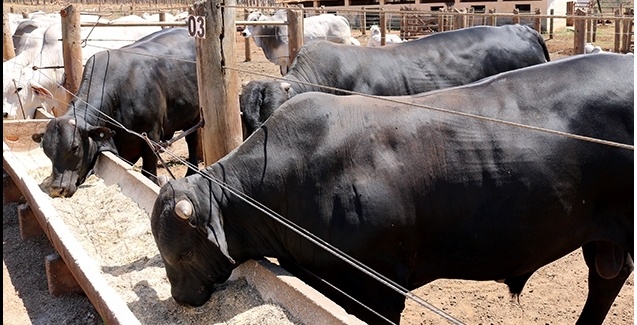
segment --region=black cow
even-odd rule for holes
[[[283,81],[252,81],[244,86],[239,100],[245,128],[244,136],[249,135],[265,121],[275,109],[288,99],[300,93],[311,91],[346,94],[337,90],[319,86],[326,86],[360,93],[384,96],[412,95],[428,91],[466,84],[498,73],[537,64],[544,63],[550,60],[548,51],[541,34],[526,25],[507,25],[502,27],[480,26],[438,33],[416,40],[379,48],[351,46],[326,42],[310,42],[304,45],[297,55],[288,73],[283,77]]]
[[[44,134],[34,134],[33,139],[37,142],[42,142],[44,152],[52,161],[52,181],[50,191],[51,196],[71,197],[91,172],[100,151],[112,151],[133,164],[142,157],[142,169],[149,178],[156,176],[157,158],[153,149],[143,138],[125,131],[122,127],[145,135],[154,142],[171,139],[175,132],[196,126],[200,119],[197,84],[195,42],[185,28],[171,28],[154,33],[120,49],[103,51],[96,54],[87,61],[78,93],[63,116],[50,120]],[[189,153],[189,162],[197,167],[197,152],[198,146],[197,131],[186,136]],[[195,172],[189,168],[187,175]]]
[[[313,92],[295,96],[276,111],[267,122],[235,150],[200,173],[163,184],[151,215],[151,227],[170,281],[172,297],[180,303],[199,307],[209,299],[215,283],[225,282],[238,264],[265,256],[274,257],[307,280],[310,272],[334,285],[395,323],[399,321],[405,298],[392,289],[352,269],[350,265],[303,238],[236,194],[242,193],[409,290],[441,278],[476,280],[504,280],[513,294],[519,295],[530,276],[537,270],[581,247],[589,270],[589,294],[578,323],[601,324],[621,287],[633,269],[634,243],[634,56],[617,54],[593,54],[572,57],[496,75],[468,85],[416,95],[384,99]],[[460,116],[431,108],[450,110],[613,142],[604,143],[467,116]],[[380,319],[351,301],[328,292],[328,296],[364,321],[376,324]]]

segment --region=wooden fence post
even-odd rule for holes
[[[585,20],[586,26],[586,42],[591,43],[592,41],[592,19],[587,19]],[[591,12],[589,8],[587,11],[587,16],[591,16],[590,15]]]
[[[554,19],[552,16],[549,20],[549,39],[553,39],[554,37]],[[550,15],[553,16],[554,16],[554,9],[551,9],[550,11]]]
[[[534,29],[540,33],[542,32],[542,19],[538,17],[534,19]],[[535,13],[537,15],[541,15],[541,10],[538,8],[536,8]]]
[[[9,16],[7,12],[3,12],[3,62],[11,59],[15,57],[15,50],[13,44],[12,38],[12,34],[10,28]]]
[[[487,18],[487,22],[486,25],[495,26],[496,26],[496,18],[495,14],[496,10],[494,8],[490,8],[488,11],[489,15],[490,14]]]
[[[591,42],[595,43],[596,41],[597,43],[597,18],[595,19],[591,19],[592,24],[591,33]]]
[[[386,23],[386,17],[385,13],[384,8],[380,8],[379,13],[379,17],[380,37],[380,45],[385,47],[386,43],[386,28],[387,24]]]
[[[631,37],[632,33],[633,21],[626,20],[622,20],[623,26],[622,41],[621,52],[624,53],[628,53],[630,49]]]
[[[204,163],[209,166],[224,156],[239,145],[243,140],[238,99],[239,95],[238,75],[236,71],[231,69],[226,70],[222,64],[231,67],[236,67],[236,57],[234,52],[236,31],[235,20],[235,10],[236,0],[207,0],[195,2],[193,6],[195,16],[205,17],[205,38],[195,38],[195,47],[197,59],[197,73],[200,105],[204,122],[202,136]]]
[[[513,24],[519,24],[520,22],[520,12],[517,8],[513,10],[513,14],[514,14],[512,21]]]
[[[443,10],[440,10],[438,16],[438,32],[441,32],[445,30],[445,16],[443,12]]]
[[[363,6],[362,8],[361,19],[361,33],[364,37],[366,34],[366,10]]]
[[[62,22],[61,26],[62,34],[62,44],[64,68],[64,87],[67,91],[66,96],[66,102],[59,107],[55,106],[54,115],[59,116],[65,112],[74,95],[79,89],[83,70],[81,38],[80,12],[72,5],[70,5],[60,11]]]
[[[289,52],[288,69],[296,56],[296,55],[303,45],[304,39],[304,22],[303,13],[302,9],[291,9],[291,8],[287,10],[288,32],[288,42]]]
[[[585,43],[586,25],[586,20],[583,18],[579,18],[574,20],[574,54],[584,54]],[[586,17],[586,12],[580,9],[576,9],[575,16]]]
[[[245,61],[243,62],[250,62],[251,60],[251,54],[250,43],[251,41],[249,37],[244,37],[245,46],[244,51],[245,57]],[[245,9],[244,10],[244,20],[248,21],[247,20],[247,19],[250,13],[247,8]],[[247,28],[247,26],[244,26],[244,28]]]
[[[566,15],[569,16],[573,16],[575,13],[575,2],[573,1],[567,1]],[[574,18],[567,18],[566,21],[566,26],[573,26],[574,24]]]
[[[615,20],[615,24],[614,43],[614,51],[615,53],[619,53],[621,37],[621,27],[622,21],[620,20]],[[621,17],[621,9],[617,9],[619,10],[615,10],[614,15],[616,17]]]
[[[466,11],[465,9],[461,9],[459,10],[454,8],[455,15],[454,18],[454,28],[452,29],[461,29],[466,27],[466,15],[464,14]]]

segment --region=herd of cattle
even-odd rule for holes
[[[247,260],[269,256],[368,324],[398,322],[405,305],[405,295],[375,278],[380,275],[407,291],[441,278],[503,281],[516,296],[535,271],[581,247],[588,267],[588,296],[577,323],[601,324],[633,268],[634,244],[634,55],[597,52],[551,61],[542,35],[525,25],[481,26],[437,33],[423,38],[379,47],[361,46],[347,37],[331,43],[314,30],[281,79],[253,81],[245,85],[239,98],[245,141],[225,157],[201,170],[190,169],[185,177],[169,181],[158,177],[161,188],[151,216],[151,227],[169,278],[173,298],[182,305],[199,306],[207,302],[216,285],[227,280],[235,267]],[[183,28],[157,29],[123,46],[100,45],[87,52],[81,87],[63,114],[50,120],[44,133],[33,136],[53,163],[50,196],[71,197],[91,172],[99,151],[113,151],[132,163],[141,158],[148,177],[156,177],[157,159],[143,132],[153,143],[172,138],[175,132],[195,128],[200,119],[194,41]],[[30,67],[55,64],[59,28],[54,19],[42,18],[28,32],[16,33],[20,51],[12,63],[4,63],[4,118],[28,117],[35,105],[55,105],[62,71],[34,72]],[[187,136],[190,166],[197,166],[197,133]],[[244,37],[273,33],[272,27],[245,28]],[[358,262],[376,271],[378,276],[361,273]],[[262,38],[276,52],[286,48]],[[267,58],[280,65],[286,54]],[[263,20],[266,15],[256,13],[250,19]]]

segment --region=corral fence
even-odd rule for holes
[[[511,13],[497,13],[492,10],[485,13],[463,10],[453,10],[425,11],[404,7],[399,10],[387,10],[383,8],[369,9],[356,9],[321,7],[286,6],[278,7],[258,8],[266,13],[275,11],[284,8],[301,10],[304,17],[325,13],[333,13],[347,17],[350,21],[353,29],[359,29],[364,36],[368,26],[379,25],[381,32],[381,45],[385,45],[385,35],[392,30],[400,30],[400,38],[408,40],[419,38],[433,33],[481,25],[501,26],[507,24],[522,24],[533,28],[544,35],[549,39],[553,39],[555,34],[554,21],[560,19],[572,22],[572,27],[566,27],[572,31],[573,43],[573,54],[584,54],[586,43],[595,43],[598,38],[597,28],[598,24],[614,24],[614,29],[612,45],[609,50],[618,53],[634,52],[634,13],[633,8],[624,8],[616,9],[614,15],[601,15],[591,8],[585,9],[579,8],[571,15],[542,14],[539,10],[534,13],[525,13],[515,10]],[[301,44],[290,44],[290,63]],[[287,30],[292,35],[302,35],[302,31],[294,31],[292,26]],[[249,43],[246,39],[246,61],[250,60]],[[244,16],[237,16],[244,19],[252,9],[256,8],[243,8]],[[251,24],[251,22],[237,21],[237,27]],[[275,22],[279,24],[288,24],[288,22]],[[295,23],[296,27],[303,23]]]
[[[584,53],[585,43],[594,41],[595,35],[592,31],[599,21],[615,23],[615,52],[625,52],[633,51],[632,40],[634,21],[634,15],[627,16],[624,12],[611,16],[593,15],[579,7],[573,15],[556,16],[554,15],[530,14],[515,12],[510,14],[494,13],[483,13],[456,11],[423,12],[415,10],[401,10],[394,12],[380,8],[367,10],[341,9],[335,13],[361,23],[360,27],[367,25],[367,17],[377,15],[381,33],[381,45],[384,40],[383,36],[391,26],[389,17],[400,16],[401,28],[406,31],[409,26],[428,26],[431,30],[415,30],[407,37],[423,37],[419,33],[427,33],[461,28],[478,25],[496,25],[508,19],[513,23],[529,22],[533,28],[539,31],[547,30],[551,38],[551,19],[573,19],[573,30],[574,54]],[[314,8],[305,8],[301,6],[283,6],[264,8],[233,4],[230,0],[223,5],[225,9],[223,20],[206,21],[206,31],[213,37],[208,37],[204,40],[197,40],[197,44],[201,44],[197,50],[205,64],[210,66],[219,65],[224,62],[226,66],[220,66],[218,71],[230,71],[237,59],[234,49],[236,34],[230,35],[221,31],[234,31],[241,26],[252,25],[288,25],[290,63],[303,45],[303,18],[309,16],[327,12],[326,7]],[[227,107],[229,111],[238,112],[238,104],[227,98],[227,102],[218,100],[234,93],[238,99],[239,86],[235,76],[231,78],[224,74],[220,76],[201,76],[200,80],[218,80],[218,87],[200,87],[200,89],[215,89],[214,94],[205,95],[201,106]],[[74,94],[82,74],[71,71],[82,71],[82,67],[72,67],[66,65],[68,53],[81,53],[81,49],[70,50],[80,45],[80,40],[67,39],[63,32],[63,44],[65,60],[66,81],[65,88]],[[257,8],[264,12],[287,8],[287,21],[271,22],[250,22],[244,20],[250,10]],[[210,164],[226,154],[236,143],[215,144],[205,141],[203,142],[216,148],[204,149],[204,153],[214,152],[211,156],[204,155],[205,163]],[[203,136],[212,139],[241,139],[240,132],[228,137],[221,135],[219,131],[225,127],[217,125],[213,132],[214,136]],[[178,22],[147,22],[140,25],[187,26],[186,21]],[[202,17],[203,13],[196,13],[197,4],[187,8],[191,15]],[[65,18],[62,23],[71,26],[92,26],[82,23],[70,22]],[[222,114],[212,114],[206,121],[219,121]],[[250,61],[248,41],[246,38],[246,61]],[[219,43],[211,43],[210,39],[228,42],[223,46]],[[77,58],[67,62],[82,62]],[[137,23],[126,23],[127,26],[135,26]],[[109,23],[105,26],[122,26]],[[214,33],[224,36],[221,40]],[[207,122],[204,130],[212,124]],[[65,12],[62,16],[66,17],[69,13]],[[63,28],[63,30],[72,30],[72,28]],[[215,10],[209,8],[206,12]],[[227,24],[222,29],[221,24]],[[353,15],[359,19],[352,19]]]
[[[621,7],[615,8],[608,8],[603,15],[596,7],[579,8],[574,9],[573,13],[562,15],[555,15],[553,9],[547,14],[543,14],[539,9],[534,12],[522,12],[516,9],[509,13],[499,13],[492,9],[486,11],[477,11],[472,8],[466,9],[445,8],[435,11],[426,11],[408,6],[402,6],[398,10],[385,7],[352,9],[343,7],[304,8],[306,15],[317,13],[335,13],[347,17],[352,24],[352,29],[360,29],[362,34],[372,25],[379,25],[383,37],[387,31],[398,30],[402,39],[409,40],[419,38],[433,33],[481,25],[499,26],[509,24],[520,24],[530,26],[552,40],[556,32],[556,21],[562,20],[567,29],[574,32],[574,54],[584,53],[584,46],[586,42],[591,43],[597,42],[597,25],[615,24],[614,45],[610,48],[613,52],[622,53],[633,52],[634,18],[634,9]]]
[[[239,114],[238,91],[239,86],[234,49],[236,25],[250,25],[254,22],[238,21],[236,17],[244,17],[245,12],[236,9],[247,9],[240,6],[226,6],[224,11],[218,10],[219,2],[207,1],[195,5],[190,12],[195,16],[205,17],[205,38],[196,38],[197,65],[207,67],[207,69],[197,69],[199,84],[199,105],[207,109],[202,110],[203,117],[206,122],[203,128],[204,148],[204,160],[206,165],[210,165],[239,145],[242,137]],[[71,78],[71,71],[79,71],[68,66],[72,62],[82,62],[76,58],[67,60],[66,56],[72,53],[81,55],[78,27],[82,25],[79,21],[79,13],[70,5],[63,10],[63,21],[68,27],[62,28],[67,78]],[[282,23],[287,25],[290,36],[290,54],[299,49],[303,39],[302,18],[308,14],[302,7],[288,8],[288,20]],[[468,21],[468,13],[443,12],[437,18],[439,31],[467,27]],[[587,16],[582,10],[582,14],[566,17],[574,19],[575,42],[586,40],[587,21],[600,18]],[[378,13],[382,33],[386,32],[387,26],[385,12],[380,9]],[[616,26],[626,21],[632,25],[634,17],[614,17]],[[407,298],[413,299],[406,290],[398,287],[395,289],[405,294]],[[575,43],[575,49],[583,51],[583,44]],[[413,11],[403,11],[405,15],[420,14]],[[493,16],[491,21],[497,21],[502,16]],[[535,22],[543,17],[528,17]],[[541,29],[541,23],[533,28]],[[187,25],[182,22],[174,25]],[[74,92],[73,87],[67,87]]]
[[[438,32],[479,25],[526,24],[552,39],[554,34],[553,25],[554,19],[564,19],[573,23],[573,54],[581,54],[585,52],[586,43],[596,42],[598,24],[614,24],[613,47],[609,49],[618,53],[634,52],[634,8],[617,8],[614,15],[600,14],[593,8],[577,8],[573,15],[544,15],[537,11],[533,13],[521,13],[518,9],[511,13],[496,13],[492,11],[483,13],[472,10],[447,10],[443,8],[435,12],[417,10],[406,7],[393,11],[384,8],[368,9],[359,9],[343,8],[336,10],[331,7],[305,8],[301,5],[295,6],[253,7],[245,4],[262,4],[273,0],[248,0],[242,5],[234,5],[233,15],[235,26],[228,26],[232,30],[242,28],[247,25],[268,24],[288,25],[290,64],[303,44],[303,18],[323,13],[334,13],[347,17],[351,22],[354,29],[358,27],[364,36],[367,25],[378,24],[381,31],[381,45],[385,45],[385,35],[394,27],[400,30],[400,37],[404,39],[414,39]],[[146,1],[128,2],[116,14],[125,15],[132,13],[136,5],[151,5],[142,11],[157,9],[161,14],[171,10],[175,12],[188,10],[192,15],[193,8],[177,1],[163,1],[158,0],[151,3]],[[287,21],[271,22],[249,22],[244,20],[251,10],[258,9],[265,12],[279,10],[287,7],[288,15]],[[12,43],[11,36],[7,32],[3,32],[3,57],[5,61],[11,57]],[[67,90],[74,92],[81,76],[73,77],[67,73]],[[179,22],[148,22],[143,25],[178,26],[186,26],[185,21]],[[250,62],[250,41],[246,39],[245,60]],[[7,24],[6,11],[3,16],[3,31],[8,29]],[[117,5],[120,0],[108,2],[112,5]],[[113,14],[115,10],[111,7],[106,13]],[[97,1],[98,6],[105,5],[104,1]],[[78,68],[65,67],[67,72]],[[82,0],[83,5],[91,1]],[[126,26],[138,25],[134,23]]]

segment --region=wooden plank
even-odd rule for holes
[[[80,22],[80,12],[72,5],[70,5],[60,11],[61,18],[62,22],[61,26],[62,34],[62,44],[64,68],[65,77],[63,86],[67,90],[66,95],[66,102],[59,105],[58,113],[61,115],[65,113],[68,105],[72,100],[74,95],[79,89],[83,72],[82,55],[82,42]]]
[[[51,119],[55,117],[56,116],[54,116],[41,107],[37,108],[36,109],[36,110],[34,118],[37,119]]]
[[[13,44],[12,38],[12,34],[10,28],[9,16],[7,12],[3,12],[3,62],[11,59],[15,57],[15,50]]]
[[[268,259],[264,259],[257,261],[249,260],[233,271],[232,277],[245,277],[248,282],[258,290],[264,300],[270,300],[275,301],[296,317],[303,320],[304,324],[311,325],[359,325],[366,324],[353,315],[348,313],[340,306],[330,300],[318,291],[297,278]]]
[[[304,22],[303,11],[296,9],[287,9],[287,19],[289,24],[288,29],[288,49],[289,53],[288,68],[289,69],[298,52],[303,45],[304,41]]]
[[[30,137],[32,134],[44,132],[49,119],[30,119],[28,120],[3,120],[3,137],[10,141],[17,141],[21,137],[26,136]]]
[[[93,259],[87,254],[82,245],[72,234],[52,204],[49,196],[41,191],[38,184],[27,172],[23,165],[7,145],[3,141],[3,167],[23,194],[30,205],[37,219],[53,246],[63,259],[76,280],[107,324],[141,324],[115,290],[111,288]]]
[[[80,285],[75,279],[66,264],[56,252],[45,257],[45,268],[49,293],[55,297],[72,293],[84,293]]]
[[[17,208],[18,212],[19,229],[20,231],[21,239],[27,239],[38,236],[44,233],[38,221],[28,203],[22,203],[24,204],[19,204]]]
[[[574,54],[584,54],[585,41],[586,27],[586,20],[582,19],[577,19],[574,24]],[[575,15],[580,16],[586,16],[586,13],[580,9],[577,9]]]
[[[23,198],[22,194],[17,186],[11,177],[3,169],[3,204],[19,202],[24,199]]]
[[[122,193],[130,198],[135,202],[150,215],[152,211],[154,203],[159,192],[159,186],[143,175],[139,172],[134,170],[132,166],[121,159],[111,152],[104,152],[99,155],[94,168],[96,175],[103,179],[106,185],[118,184]]]
[[[205,123],[203,128],[204,160],[205,165],[209,166],[224,156],[243,142],[243,138],[239,105],[239,82],[237,71],[232,69],[226,70],[225,66],[236,68],[236,56],[234,52],[236,31],[235,20],[235,7],[236,1],[230,0],[222,4],[220,0],[207,0],[203,2],[196,2],[194,6],[194,16],[205,17],[205,38],[195,38],[195,47],[197,58],[197,74],[199,94],[199,101]],[[223,7],[223,11],[216,9]]]

